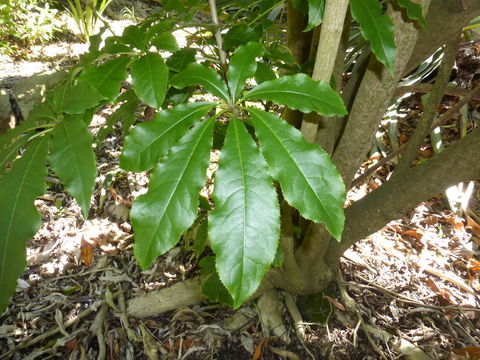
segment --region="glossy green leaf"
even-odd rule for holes
[[[194,103],[182,104],[170,110],[166,110],[156,114],[153,120],[137,125],[125,139],[124,149],[120,158],[120,166],[124,169],[137,172],[151,169],[168,151],[186,132],[191,126],[215,106],[217,104],[205,102],[198,102]]]
[[[260,43],[252,42],[240,47],[239,47],[231,58],[228,69],[227,74],[228,85],[233,103],[245,87],[247,79],[253,77],[257,68],[257,63],[256,58],[262,56],[264,52],[263,46]]]
[[[178,146],[174,147],[165,160],[157,164],[151,176],[148,192],[135,200],[131,212],[131,217],[135,236],[134,253],[142,269],[146,269],[155,259],[159,255],[164,253],[173,247],[179,240],[181,234],[193,224],[197,215],[198,195],[205,183],[206,177],[206,171],[210,162],[210,151],[212,142],[213,118],[198,124],[182,138]]]
[[[298,11],[304,14],[306,14],[308,10],[308,1],[306,0],[291,0],[292,6]]]
[[[234,305],[233,299],[224,285],[221,281],[217,272],[215,268],[215,258],[212,256],[206,256],[201,259],[199,263],[202,271],[202,274],[206,279],[203,284],[202,288],[202,292],[208,297],[211,302],[219,302],[224,305],[228,306],[233,307]]]
[[[96,174],[96,167],[95,156],[92,147],[92,136],[88,131],[86,125],[79,116],[71,116],[66,118],[56,126],[50,141],[51,152],[48,158],[53,170],[64,183],[68,192],[76,199],[82,210],[84,217],[87,218],[90,206],[91,196],[93,192]]]
[[[47,173],[45,162],[48,143],[45,137],[32,140],[21,159],[15,162],[11,170],[4,175],[0,184],[0,306],[0,313],[4,312],[10,297],[15,291],[18,279],[22,274],[26,265],[26,241],[36,234],[41,224],[41,218],[34,204],[35,198],[43,194],[45,190],[45,177]]]
[[[423,28],[427,27],[427,23],[422,13],[422,8],[421,4],[416,3],[410,0],[398,0],[398,4],[402,7],[406,9],[408,17],[413,20],[416,20]]]
[[[245,95],[244,99],[254,99],[269,100],[279,104],[285,105],[295,110],[299,110],[306,113],[314,111],[324,116],[345,115],[347,111],[340,96],[331,88],[329,84],[323,81],[315,81],[305,74],[298,74],[291,76],[284,76],[277,79],[265,82],[255,87]]]
[[[150,53],[134,61],[131,66],[132,85],[135,92],[140,99],[146,104],[158,110],[162,105],[166,94],[168,81],[168,68],[159,54],[155,53]]]
[[[387,67],[393,73],[396,51],[396,46],[394,40],[394,27],[391,19],[386,15],[382,13],[382,7],[378,0],[350,0],[350,7],[353,18],[359,23],[363,37],[371,42],[371,47],[377,59]]]
[[[196,49],[192,48],[183,48],[170,56],[167,60],[167,64],[172,70],[176,71],[180,71],[184,69],[191,63],[195,62]]]
[[[273,177],[279,181],[285,198],[290,205],[298,209],[302,216],[313,221],[326,223],[327,230],[340,242],[344,224],[344,217],[343,206],[345,198],[345,188],[341,178],[329,155],[317,145],[306,142],[299,131],[275,115],[253,108],[247,109],[251,115],[262,153],[267,161]]]
[[[201,85],[206,90],[212,94],[217,96],[227,101],[229,98],[228,90],[219,73],[212,69],[197,63],[191,63],[182,71],[170,79],[170,84],[179,89],[192,85]]]
[[[278,244],[280,231],[280,216],[277,195],[272,183],[266,163],[252,138],[242,123],[237,119],[231,119],[219,162],[219,167],[216,174],[213,195],[215,206],[213,211],[209,216],[209,231],[211,248],[216,255],[216,267],[221,280],[228,290],[234,300],[234,308],[238,307],[254,293],[274,258]]]
[[[127,74],[126,72],[126,68],[130,61],[129,57],[119,57],[106,62],[98,66],[91,66],[86,68],[81,74],[78,81],[85,81],[91,85],[103,96],[109,100],[113,100],[118,94],[120,87],[121,81],[125,80]]]
[[[176,40],[174,35],[170,32],[164,32],[156,36],[151,40],[151,44],[155,46],[158,50],[164,50],[172,52],[178,51],[179,50],[179,46]]]
[[[11,145],[3,149],[0,148],[0,178],[7,169],[7,165],[13,161],[17,156],[20,149],[30,138],[26,136],[22,136],[17,138]]]
[[[272,68],[266,64],[260,61],[257,65],[257,69],[254,77],[257,84],[260,84],[266,81],[274,80],[276,79],[276,75]]]
[[[308,22],[307,26],[304,31],[305,32],[311,31],[313,29],[321,24],[323,20],[324,11],[325,7],[325,0],[308,0]]]
[[[84,81],[77,81],[74,85],[66,87],[66,92],[59,94],[64,94],[63,103],[61,110],[66,113],[71,114],[80,114],[85,112],[86,110],[99,105],[101,101],[105,100],[107,98],[99,92],[96,88],[89,83]]]
[[[126,27],[123,32],[121,38],[122,43],[129,45],[134,48],[141,50],[146,50],[146,47],[144,41],[144,33],[140,28],[139,26],[135,25],[131,25],[127,27]]]
[[[227,33],[223,35],[223,46],[224,50],[229,50],[236,47],[246,44],[250,42],[257,42],[260,40],[260,36],[256,33],[254,29],[249,26],[244,24],[240,24],[240,25],[231,26]]]

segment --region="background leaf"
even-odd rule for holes
[[[398,4],[402,7],[406,9],[408,17],[413,20],[416,20],[423,28],[427,27],[427,23],[422,13],[422,8],[421,4],[415,3],[413,1],[409,0],[398,0]]]
[[[37,233],[41,223],[41,218],[34,205],[35,198],[43,194],[45,190],[45,177],[47,173],[45,162],[47,150],[47,141],[44,137],[35,139],[30,143],[22,157],[14,163],[12,170],[5,174],[0,184],[0,306],[0,313],[4,312],[10,297],[14,292],[17,284],[17,280],[22,274],[26,265],[26,241]]]
[[[254,75],[257,67],[257,63],[256,58],[262,56],[264,52],[264,48],[260,43],[252,42],[238,48],[235,52],[230,61],[227,73],[228,84],[233,104],[237,97],[245,87],[246,83],[246,80]]]
[[[304,31],[305,32],[311,31],[313,29],[321,24],[323,20],[324,11],[325,7],[325,0],[308,0],[308,22],[307,26]]]
[[[192,85],[200,85],[209,92],[227,101],[228,101],[229,97],[228,89],[218,73],[212,69],[197,63],[190,63],[185,69],[170,80],[170,84],[179,89]]]
[[[227,51],[230,49],[237,47],[241,45],[244,45],[250,42],[257,42],[260,40],[260,36],[256,33],[254,29],[249,26],[245,24],[236,25],[231,27],[226,34],[223,35],[223,49]]]
[[[83,113],[87,110],[100,104],[100,102],[106,98],[93,86],[87,82],[83,81],[77,81],[74,85],[65,87],[65,92],[61,91],[60,90],[59,95],[64,94],[63,102],[59,109],[66,113],[71,114],[79,114]]]
[[[303,112],[310,112],[314,111],[324,116],[345,115],[347,111],[340,96],[331,88],[329,84],[323,81],[315,81],[305,74],[297,74],[292,76],[283,76],[274,80],[264,82],[254,88],[245,95],[244,99],[254,99],[269,100],[279,104],[285,105],[295,110],[299,110]]]
[[[170,56],[167,60],[167,64],[171,69],[176,71],[180,71],[184,69],[191,63],[195,62],[196,49],[190,48],[183,48]]]
[[[170,32],[163,32],[156,36],[151,40],[151,44],[155,46],[158,50],[165,50],[171,52],[175,52],[179,50],[179,46],[176,40],[174,35]]]
[[[98,66],[94,66],[88,67],[83,71],[79,77],[79,81],[85,81],[91,85],[103,96],[109,100],[113,100],[118,95],[121,81],[125,80],[126,76],[126,68],[130,61],[129,57],[119,57],[106,62]]]
[[[134,61],[131,66],[132,85],[135,92],[142,101],[153,108],[158,109],[162,106],[167,90],[168,76],[168,68],[159,54],[155,53],[150,53]]]
[[[56,126],[50,141],[51,152],[48,158],[54,171],[65,184],[67,191],[76,199],[80,206],[84,217],[87,218],[90,206],[91,194],[92,196],[96,174],[96,167],[95,156],[92,147],[92,136],[88,131],[86,125],[79,116],[66,116],[63,121]]]
[[[280,229],[280,216],[277,195],[272,183],[266,163],[252,138],[240,121],[234,118],[230,122],[225,141],[219,161],[219,167],[216,175],[213,196],[215,206],[213,212],[209,216],[209,231],[211,247],[216,255],[216,267],[221,280],[228,290],[234,300],[234,308],[238,308],[258,287],[264,275],[274,258],[278,244]]]
[[[163,111],[155,115],[152,121],[137,125],[125,139],[124,149],[120,158],[120,166],[124,169],[137,172],[151,169],[160,158],[165,155],[168,151],[185,133],[192,124],[197,121],[217,104],[205,102],[195,102],[197,103],[181,104],[171,110]]]
[[[371,47],[377,59],[387,67],[393,73],[396,50],[396,46],[394,40],[394,27],[390,18],[386,15],[382,13],[382,7],[378,0],[350,0],[350,7],[353,18],[359,23],[363,37],[371,42]]]
[[[253,108],[247,109],[251,115],[262,153],[267,161],[273,177],[279,181],[285,198],[289,204],[298,209],[303,217],[318,222],[323,222],[331,234],[339,241],[343,232],[344,220],[343,206],[345,198],[345,187],[339,174],[328,154],[317,145],[306,142],[299,131],[275,115]]]
[[[192,225],[197,215],[198,195],[205,183],[207,169],[209,165],[214,120],[210,119],[198,124],[188,133],[183,137],[178,146],[174,147],[165,161],[158,164],[153,171],[148,192],[135,200],[131,212],[131,217],[135,235],[134,253],[142,269],[146,269],[155,259],[159,255],[164,253],[173,247],[179,240],[182,233]]]
[[[254,77],[257,84],[260,84],[266,81],[268,81],[276,79],[276,75],[271,66],[268,65],[260,61],[257,65],[257,69]]]

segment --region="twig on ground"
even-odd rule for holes
[[[106,356],[106,347],[104,335],[103,326],[106,316],[108,312],[108,305],[105,301],[101,306],[99,311],[96,316],[94,321],[90,328],[91,332],[95,334],[97,338],[98,342],[99,349],[98,353],[97,360],[105,360]]]
[[[0,359],[8,358],[13,352],[32,346],[49,338],[59,333],[60,331],[60,327],[56,327],[46,332],[25,343],[19,345],[8,352],[4,354],[0,355]],[[75,317],[69,320],[64,324],[64,328],[67,328],[75,324],[80,320],[84,318],[97,311],[98,307],[105,303],[102,301],[98,301],[80,313]]]

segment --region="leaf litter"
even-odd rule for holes
[[[128,317],[126,310],[127,300],[196,276],[199,272],[193,251],[184,244],[161,257],[147,271],[141,272],[133,256],[131,227],[128,218],[131,201],[145,190],[149,180],[146,173],[128,174],[118,169],[118,158],[122,143],[122,134],[116,130],[97,151],[99,170],[91,213],[88,220],[82,219],[80,208],[54,177],[46,194],[35,201],[45,223],[28,245],[28,265],[8,308],[0,318],[0,359],[101,359],[392,359],[402,356],[408,359],[480,359],[480,265],[478,254],[480,243],[480,186],[476,182],[468,216],[461,217],[448,210],[443,199],[439,197],[423,202],[401,219],[390,223],[346,252],[340,263],[343,277],[322,295],[325,301],[315,304],[313,311],[304,311],[305,342],[296,341],[286,346],[273,337],[264,337],[254,306],[248,303],[235,312],[215,304],[204,303],[141,320]],[[351,200],[360,198],[383,182],[392,168],[387,162],[366,183],[358,185],[349,195]],[[91,129],[94,134],[103,123],[105,117],[98,113]],[[295,325],[285,316],[289,331],[295,339]],[[401,133],[400,140],[408,136],[412,126],[407,126]],[[323,310],[327,322],[312,316]],[[420,157],[431,156],[424,151]],[[350,314],[353,305],[356,316]]]

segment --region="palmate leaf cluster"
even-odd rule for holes
[[[344,220],[343,209],[345,190],[341,178],[328,155],[318,145],[307,143],[300,132],[268,109],[274,104],[326,116],[343,116],[347,112],[340,97],[326,82],[316,81],[302,73],[289,52],[278,42],[264,43],[258,29],[245,24],[231,27],[224,35],[229,65],[221,66],[208,55],[193,47],[180,48],[172,34],[176,24],[175,20],[153,16],[141,24],[127,27],[121,36],[108,37],[102,45],[100,35],[90,37],[90,49],[70,72],[68,79],[46,95],[46,101],[33,110],[29,119],[0,137],[0,310],[5,308],[25,265],[25,242],[35,234],[42,222],[33,204],[35,198],[44,192],[46,172],[54,172],[81,207],[84,216],[88,217],[96,175],[94,144],[103,140],[118,122],[127,134],[120,160],[121,169],[137,172],[149,170],[151,174],[148,192],[134,200],[131,216],[135,238],[134,251],[140,266],[145,269],[160,255],[172,248],[189,228],[199,225],[196,253],[200,256],[207,242],[216,256],[204,258],[199,262],[206,275],[204,290],[211,298],[238,307],[254,292],[271,264],[281,265],[279,201],[285,200],[306,219],[323,223],[337,241],[341,239]],[[210,206],[199,215],[199,194],[205,183],[213,149],[220,152]],[[116,104],[117,108],[94,138],[87,129],[95,111],[106,104]],[[158,111],[152,120],[131,127],[135,120],[135,112],[141,102]],[[210,101],[195,101],[193,96],[200,87]],[[381,38],[385,35],[374,33],[371,40]],[[127,79],[131,79],[129,87],[122,87]],[[270,12],[260,9],[262,15],[268,16]],[[408,7],[411,2],[398,0]]]

